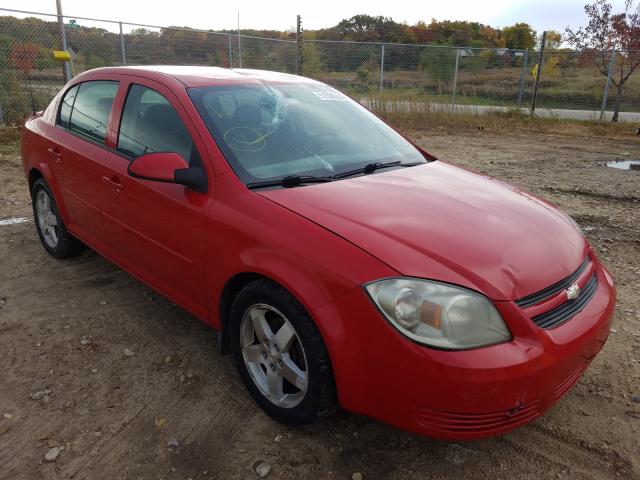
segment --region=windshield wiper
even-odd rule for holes
[[[423,164],[424,162],[403,163],[400,161],[396,161],[392,162],[388,162],[384,163],[378,162],[373,162],[366,165],[357,169],[347,171],[334,175],[333,179],[339,179],[358,174],[370,174],[374,172],[379,169],[391,167],[395,166],[400,167],[407,167],[419,165]]]
[[[248,183],[247,186],[250,189],[273,187],[278,187],[291,188],[306,184],[321,183],[329,182],[358,174],[370,174],[379,169],[391,167],[410,167],[424,164],[425,162],[402,163],[398,161],[384,163],[378,162],[373,162],[357,169],[342,172],[331,177],[309,176],[292,175],[279,179]]]
[[[290,188],[305,184],[318,183],[323,183],[333,181],[333,177],[300,176],[296,175],[291,175],[280,179],[256,182],[246,184],[249,189],[272,187],[281,186],[279,187]]]

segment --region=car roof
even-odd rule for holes
[[[99,71],[103,73],[140,76],[160,80],[159,77],[168,76],[172,77],[189,87],[197,87],[213,85],[245,84],[288,83],[320,83],[311,79],[291,74],[264,70],[250,69],[234,69],[206,66],[185,66],[151,65],[149,66],[133,66],[109,67],[92,70],[86,73]]]

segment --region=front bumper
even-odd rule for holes
[[[523,425],[540,416],[559,400],[576,382],[606,341],[615,306],[615,287],[609,274],[597,261],[594,270],[598,280],[598,289],[587,306],[568,322],[552,330],[539,329],[513,302],[498,302],[496,306],[511,328],[514,338],[510,342],[478,349],[463,351],[442,351],[414,344],[399,333],[380,316],[362,289],[355,289],[313,312],[330,351],[341,405],[347,410],[375,418],[405,429],[437,438],[456,440],[468,440],[501,434]]]

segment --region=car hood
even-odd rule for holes
[[[482,292],[494,300],[513,300],[538,291],[573,273],[584,260],[589,247],[584,237],[567,217],[551,204],[501,182],[440,161],[435,161],[425,165],[382,172],[329,183],[286,189],[259,191],[261,195],[305,217],[364,249],[403,275],[433,279],[465,286]]]

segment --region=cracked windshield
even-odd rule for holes
[[[219,86],[189,89],[189,94],[216,141],[237,174],[243,182],[277,179],[292,175],[331,176],[375,162],[388,162],[413,163],[425,161],[421,153],[399,134],[349,97],[330,87],[310,83],[305,84],[251,85],[236,87]]]

